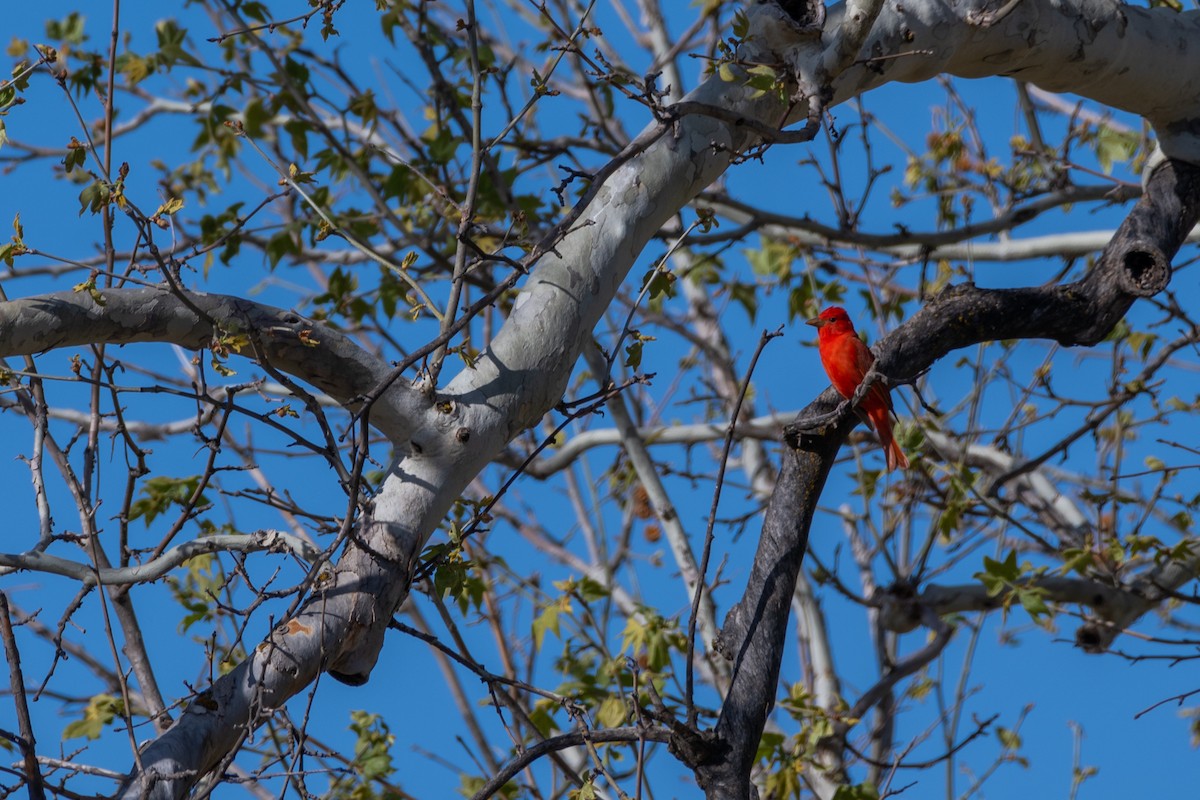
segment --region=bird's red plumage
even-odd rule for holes
[[[808,322],[818,327],[818,348],[822,364],[833,386],[843,397],[851,398],[874,362],[874,356],[858,336],[848,315],[844,309],[835,306],[823,310],[817,318]],[[875,430],[883,446],[888,469],[907,468],[909,463],[893,436],[890,412],[892,407],[889,392],[883,384],[875,383],[862,400],[859,407]]]

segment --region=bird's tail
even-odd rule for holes
[[[891,431],[888,431],[886,435],[880,437],[884,446],[887,469],[890,471],[897,468],[906,469],[909,467],[909,461],[899,445],[892,436]]]
[[[869,410],[868,415],[884,450],[887,468],[889,471],[899,468],[906,469],[910,466],[907,458],[894,437],[891,418],[888,408],[881,404]]]

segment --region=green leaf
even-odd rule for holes
[[[1022,745],[1022,739],[1017,732],[1003,726],[999,726],[996,731],[997,737],[1004,748],[1008,750],[1019,750]]]
[[[871,782],[866,782],[855,786],[840,786],[835,792],[833,796],[833,800],[879,800],[878,790]]]
[[[611,594],[609,588],[592,578],[585,576],[575,582],[573,587],[574,593],[578,595],[584,603],[590,603],[602,599],[608,598]]]
[[[183,478],[174,478],[166,476],[156,476],[145,481],[141,488],[142,497],[131,505],[129,515],[130,520],[144,518],[147,528],[153,520],[172,506],[184,507],[195,493],[200,483],[200,474]],[[202,493],[195,503],[196,507],[208,505],[207,499]]]
[[[766,239],[759,249],[744,250],[744,253],[755,275],[785,279],[790,276],[792,267],[797,257],[797,251],[793,245],[778,240]]]
[[[568,795],[569,800],[598,800],[599,796],[597,789],[593,781],[591,773],[586,773],[584,784],[579,787],[569,792]]]
[[[99,213],[109,202],[112,196],[111,187],[104,181],[97,179],[86,186],[79,194],[80,209],[79,216],[85,211],[89,211],[93,214]]]
[[[1070,548],[1063,551],[1063,561],[1058,571],[1065,575],[1072,571],[1084,576],[1093,563],[1093,554],[1090,549]]]
[[[115,65],[119,72],[124,75],[129,86],[134,86],[153,74],[156,63],[151,59],[143,57],[133,53],[124,53],[117,57]]]
[[[169,70],[177,63],[181,63],[194,67],[203,67],[204,65],[197,57],[187,52],[184,48],[187,36],[187,28],[181,28],[173,19],[159,20],[155,27],[159,50],[157,60],[162,67]],[[244,13],[248,4],[243,4],[240,8]]]
[[[1105,174],[1111,174],[1114,163],[1123,163],[1130,160],[1137,151],[1140,141],[1140,135],[1130,131],[1123,131],[1104,126],[1095,134],[1094,145],[1097,160]]]
[[[61,41],[74,45],[80,45],[88,38],[85,32],[85,17],[78,12],[73,11],[64,19],[60,21],[54,20],[48,20],[45,24],[46,35],[49,39]]]
[[[648,341],[654,341],[655,337],[642,334],[635,329],[630,332],[630,337],[633,341],[625,348],[626,358],[625,362],[627,367],[633,370],[637,370],[641,367],[644,343]]]
[[[743,40],[749,35],[750,23],[748,16],[741,8],[735,11],[732,28],[735,39]]]
[[[768,93],[780,94],[786,87],[786,83],[780,79],[775,69],[769,65],[762,64],[749,68],[746,83],[753,90],[750,94],[752,98],[760,97]]]
[[[731,298],[743,306],[751,322],[755,320],[758,304],[757,289],[756,285],[749,283],[735,282],[730,283],[728,287]]]
[[[674,297],[674,285],[677,277],[667,269],[659,267],[648,270],[642,277],[641,290],[646,291],[652,301],[662,296],[669,297]]]
[[[561,609],[558,604],[552,603],[543,609],[541,613],[534,619],[532,626],[535,648],[540,650],[547,632],[560,636],[559,617]]]
[[[641,365],[643,346],[642,342],[639,340],[633,342],[625,348],[626,358],[625,362],[627,367],[633,370],[638,370]]]
[[[625,723],[628,713],[627,705],[620,697],[611,696],[604,699],[595,713],[595,720],[599,726],[609,728],[617,727]]]
[[[123,713],[124,707],[123,702],[120,698],[106,694],[99,694],[92,697],[84,710],[82,719],[71,722],[63,730],[62,739],[67,740],[77,738],[86,738],[90,740],[96,740],[102,735],[104,728],[110,724]]]
[[[987,574],[1009,583],[1015,583],[1020,576],[1020,568],[1017,562],[1017,556],[1015,550],[1010,550],[1003,561],[997,561],[989,557],[984,556],[984,566]]]
[[[265,251],[270,267],[275,268],[284,257],[290,255],[300,255],[301,247],[294,234],[289,230],[285,229],[272,236],[266,244]]]
[[[1102,340],[1106,342],[1113,341],[1122,341],[1130,335],[1131,329],[1128,323],[1124,319],[1120,319]]]
[[[250,100],[243,111],[242,120],[246,134],[256,139],[263,137],[266,125],[273,117],[272,113],[266,106],[262,97],[256,97]]]
[[[1043,616],[1050,616],[1051,611],[1045,602],[1045,590],[1029,587],[1017,588],[1016,594],[1022,606],[1035,620]]]
[[[73,292],[87,292],[94,302],[101,306],[106,305],[106,301],[102,294],[97,287],[95,281],[95,276],[94,274],[85,281],[73,286]]]
[[[361,94],[356,95],[349,104],[348,109],[350,112],[360,117],[364,124],[369,124],[375,121],[378,115],[378,109],[373,91],[369,90]]]
[[[463,142],[461,138],[451,133],[448,129],[436,127],[430,129],[422,138],[428,143],[427,156],[437,166],[445,166],[453,159],[458,148]]]
[[[622,635],[622,652],[627,650],[635,656],[643,655],[647,667],[656,672],[662,671],[670,662],[670,651],[686,649],[686,643],[675,622],[666,619],[647,608],[642,610],[643,618],[629,617]]]
[[[289,135],[292,147],[299,156],[303,159],[308,158],[308,142],[307,135],[312,128],[310,124],[300,119],[291,119],[283,125],[284,129]]]

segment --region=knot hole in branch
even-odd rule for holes
[[[1162,291],[1169,283],[1171,271],[1169,262],[1157,247],[1135,246],[1126,251],[1123,258],[1120,282],[1125,292],[1138,297],[1150,297]]]

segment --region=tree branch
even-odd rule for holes
[[[22,753],[25,769],[24,776],[30,800],[44,800],[45,795],[44,779],[41,772],[36,754],[36,741],[30,718],[20,660],[20,655],[14,635],[9,605],[7,595],[0,591],[0,638],[9,668],[10,676],[10,687],[16,711],[20,735],[15,741]]]
[[[309,542],[281,531],[263,529],[250,534],[218,534],[180,544],[166,551],[158,557],[144,563],[123,567],[94,567],[90,564],[82,563],[36,551],[19,554],[0,553],[0,574],[22,571],[33,571],[59,575],[75,579],[85,586],[104,585],[128,585],[153,581],[196,556],[215,552],[232,551],[247,553],[266,551],[291,553],[308,562],[313,562],[320,556],[317,548]]]
[[[876,371],[901,380],[918,374],[951,351],[987,340],[1045,338],[1069,345],[1099,342],[1137,299],[1164,289],[1170,277],[1170,261],[1200,216],[1200,168],[1168,160],[1150,172],[1145,191],[1095,265],[1083,279],[1072,284],[1005,290],[984,290],[967,283],[946,290],[876,346]],[[741,600],[729,611],[717,650],[734,662],[733,679],[715,731],[727,755],[713,764],[696,766],[698,778],[711,797],[747,798],[757,745],[774,700],[788,618],[788,599],[799,572],[818,498],[839,447],[858,420],[853,415],[813,432],[808,421],[831,413],[843,400],[831,387],[798,415],[790,449],[784,452],[777,488],[768,505],[751,576]]]
[[[353,410],[357,399],[382,381],[391,368],[335,330],[295,313],[236,297],[204,293],[174,293],[163,288],[97,290],[94,298],[88,291],[64,292],[0,302],[0,357],[30,355],[48,350],[97,343],[169,342],[192,350],[213,346],[214,340],[227,335],[247,335],[258,345],[244,354],[262,353],[271,366],[316,386]],[[397,382],[373,408],[370,422],[393,441],[405,442],[432,405],[405,382]]]
[[[643,741],[669,742],[672,734],[665,729],[652,727],[627,727],[586,731],[575,731],[557,736],[529,745],[520,753],[501,766],[500,770],[481,788],[472,796],[472,800],[487,800],[502,788],[507,782],[524,769],[547,754],[592,743],[623,743]]]

